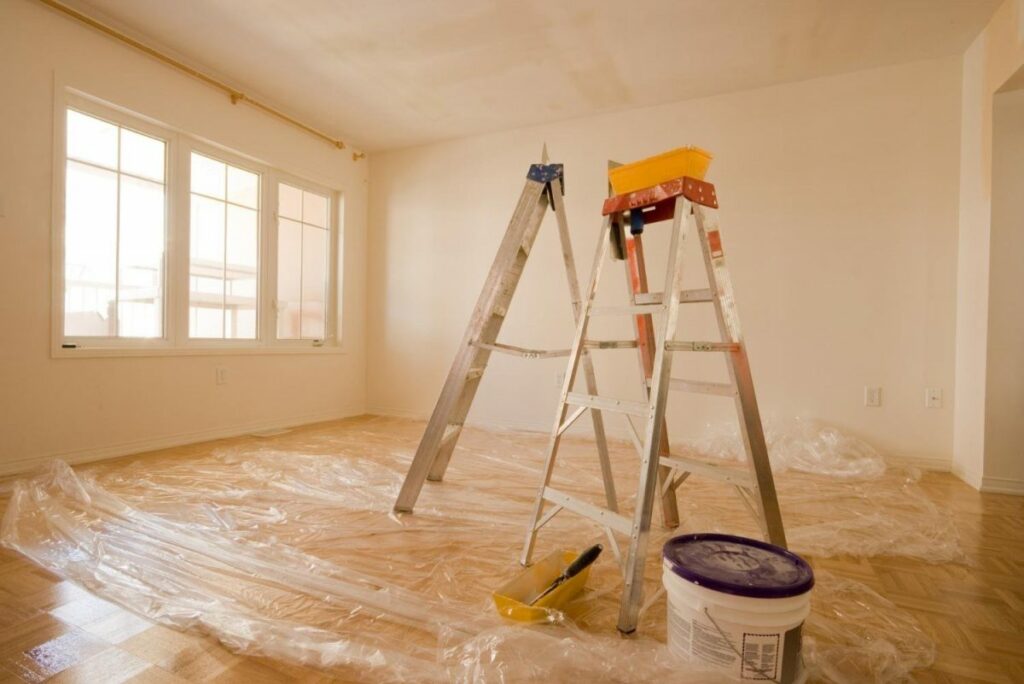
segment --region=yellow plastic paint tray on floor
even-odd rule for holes
[[[546,609],[561,609],[583,591],[590,571],[590,566],[586,567],[580,573],[566,581],[535,604],[528,605],[532,598],[538,595],[560,575],[578,555],[577,551],[561,550],[552,553],[538,561],[494,592],[493,597],[496,608],[501,615],[513,620],[526,622],[543,621],[549,617]]]
[[[609,170],[609,180],[615,194],[621,195],[657,185],[676,178],[687,176],[702,181],[713,156],[703,149],[691,146],[680,148],[638,161],[623,165]]]

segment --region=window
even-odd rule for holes
[[[55,346],[69,349],[253,349],[279,347],[283,351],[337,344],[337,311],[339,198],[336,192],[69,91],[60,141],[63,151],[63,172],[56,180],[55,238],[58,246],[54,272]]]
[[[278,187],[278,199],[277,336],[281,339],[306,339],[319,340],[325,338],[328,279],[328,258],[330,242],[328,223],[330,212],[329,198],[282,182]]]
[[[189,335],[193,338],[222,338],[257,339],[257,311],[259,196],[259,175],[198,153],[191,152],[189,304]]]
[[[155,338],[163,336],[166,193],[165,178],[166,142],[69,108],[67,115],[66,148],[64,254],[64,330],[66,337]]]

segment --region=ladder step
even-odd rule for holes
[[[665,348],[669,351],[718,352],[733,352],[740,351],[741,347],[740,343],[697,341],[668,341]]]
[[[636,315],[662,313],[665,309],[664,305],[660,304],[641,304],[621,306],[608,306],[592,307],[589,311],[590,316]]]
[[[670,378],[670,387],[671,390],[703,394],[711,394],[723,396],[735,396],[738,394],[736,387],[729,383],[707,382]]]
[[[439,448],[443,449],[454,439],[456,439],[461,432],[463,426],[456,424],[449,424],[445,426],[445,431],[442,437]]]
[[[608,527],[625,535],[630,535],[632,531],[632,521],[624,516],[604,508],[577,499],[547,485],[543,491],[544,499],[561,507],[570,510],[591,520],[604,527]]]
[[[513,355],[525,358],[552,358],[568,356],[571,350],[567,349],[551,350],[544,350],[532,349],[497,343],[474,342],[474,346],[478,348],[495,352]]]
[[[680,303],[691,303],[710,302],[714,301],[714,293],[708,288],[700,289],[686,290],[680,291]],[[637,293],[634,297],[636,304],[659,304],[663,303],[663,292],[651,292],[649,293]]]
[[[720,466],[689,458],[674,456],[660,456],[659,464],[671,467],[682,472],[687,472],[715,479],[735,485],[750,486],[750,475],[747,471]]]
[[[566,403],[579,406],[585,406],[593,409],[606,410],[640,416],[646,416],[651,409],[646,403],[599,397],[580,393],[568,393],[566,397]]]
[[[636,340],[584,340],[584,347],[590,349],[614,349],[637,348],[637,344]]]

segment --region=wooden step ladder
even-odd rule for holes
[[[548,164],[546,148],[541,163],[530,166],[524,188],[490,270],[447,378],[394,505],[395,512],[412,512],[425,480],[442,481],[492,352],[533,359],[567,356],[570,350],[536,350],[498,343],[498,336],[537,234],[548,209],[554,209],[574,318],[577,322],[581,305],[579,287],[564,204],[564,173],[562,164]],[[608,510],[618,510],[601,409],[595,409],[591,414]],[[597,394],[595,374],[587,349],[582,349],[574,367],[581,367],[588,393]]]
[[[623,560],[624,586],[617,629],[626,634],[636,631],[643,598],[643,576],[654,498],[671,499],[674,513],[676,490],[691,474],[714,478],[733,486],[759,523],[767,541],[785,547],[786,541],[745,347],[743,342],[719,230],[715,190],[712,184],[685,176],[644,190],[608,198],[603,206],[604,221],[588,289],[584,296],[544,467],[542,481],[527,532],[521,563],[529,565],[539,530],[561,511],[568,510],[593,520],[605,530],[619,557],[615,531],[628,537],[628,550]],[[554,489],[550,485],[561,438],[568,427],[587,409],[623,413],[640,456],[639,484],[634,515],[629,517]],[[722,467],[669,453],[665,416],[669,389],[734,397],[750,471]],[[597,347],[586,337],[591,316],[633,315],[638,335],[645,401],[629,401],[600,397],[590,390],[590,382],[585,393],[572,390],[586,350]],[[672,230],[663,291],[647,293],[641,236],[646,225],[671,219]],[[674,351],[725,353],[729,380],[723,383],[680,380],[669,375]],[[722,341],[679,341],[675,339],[680,304],[713,303]],[[593,302],[609,250],[614,248],[616,257],[626,259],[631,298],[628,306],[596,307]],[[690,226],[694,223],[710,285],[707,289],[683,290],[683,255]],[[645,420],[642,435],[635,429],[631,415]]]

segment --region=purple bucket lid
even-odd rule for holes
[[[797,555],[781,547],[757,540],[717,533],[699,533],[679,536],[667,542],[663,549],[663,556],[676,575],[694,584],[724,593],[753,598],[784,598],[800,595],[810,590],[814,584],[813,571],[807,562]]]

